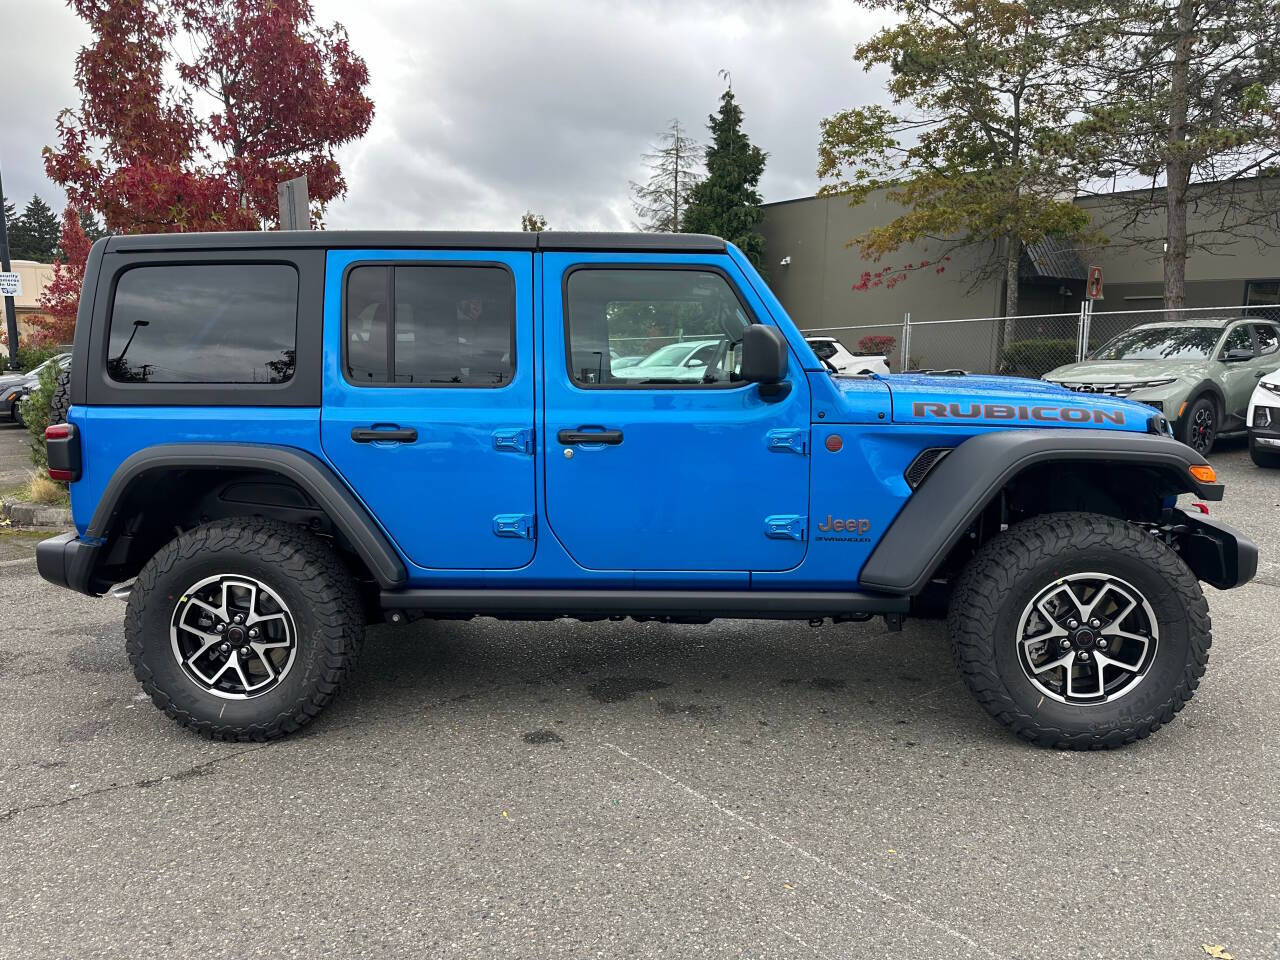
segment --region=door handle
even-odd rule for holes
[[[583,427],[577,430],[563,429],[558,432],[557,437],[560,443],[566,445],[589,444],[616,445],[621,444],[623,440],[623,434],[621,430]]]
[[[389,429],[379,429],[375,427],[361,428],[357,427],[351,430],[351,439],[358,443],[385,442],[412,443],[417,441],[418,433],[415,428],[405,428],[393,427]]]

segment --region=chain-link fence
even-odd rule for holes
[[[966,372],[1038,378],[1060,366],[1080,360],[1112,338],[1138,325],[1157,323],[1201,321],[1213,325],[1248,316],[1280,323],[1280,310],[1276,306],[1157,309],[1095,312],[1087,302],[1078,312],[1019,316],[929,320],[906,314],[901,323],[815,328],[804,330],[806,336],[836,337],[850,352],[885,354],[893,371],[962,370]]]

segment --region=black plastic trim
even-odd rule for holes
[[[110,583],[95,580],[93,576],[101,546],[81,541],[74,532],[57,536],[41,541],[36,548],[37,570],[41,577],[50,583],[92,596],[100,595],[110,587]]]
[[[294,482],[316,501],[357,553],[383,588],[394,589],[407,582],[407,571],[389,540],[364,507],[327,466],[311,454],[291,448],[265,445],[229,444],[164,444],[143,449],[130,456],[119,466],[104,490],[85,535],[93,539],[105,539],[117,520],[119,507],[130,485],[139,477],[153,470],[209,467],[236,470],[251,469],[277,473]]]
[[[1252,540],[1235,529],[1206,515],[1186,512],[1175,508],[1168,512],[1174,524],[1185,529],[1175,534],[1180,554],[1197,578],[1218,589],[1230,589],[1247,583],[1256,575],[1259,556],[1258,548]]]
[[[707,235],[659,233],[560,232],[382,231],[271,231],[263,232],[188,233],[114,236],[108,239],[107,252],[136,252],[315,249],[431,249],[551,251],[725,252],[725,240]]]
[[[1010,429],[975,436],[961,443],[929,473],[929,480],[910,498],[869,557],[859,577],[860,586],[892,593],[912,595],[919,592],[983,509],[1003,487],[1021,471],[1040,462],[1085,461],[1157,466],[1177,476],[1184,491],[1194,493],[1203,500],[1222,500],[1223,486],[1199,482],[1187,471],[1190,466],[1208,464],[1197,452],[1171,438],[1135,432],[1075,429]]]
[[[908,598],[857,592],[712,591],[628,590],[558,590],[492,589],[434,590],[416,589],[381,593],[381,606],[388,610],[421,610],[444,614],[567,616],[605,615],[727,617],[763,619],[798,619],[861,614],[906,613],[910,604]]]

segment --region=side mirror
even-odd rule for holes
[[[777,384],[785,378],[788,370],[788,348],[784,337],[777,328],[762,324],[751,324],[743,330],[740,378],[745,381],[768,385]]]
[[[1255,355],[1251,349],[1241,349],[1237,348],[1226,351],[1222,356],[1223,361],[1229,363],[1243,362],[1253,359]]]

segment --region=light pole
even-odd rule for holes
[[[4,299],[10,368],[16,370],[18,366],[17,358],[18,342],[18,335],[14,300],[12,296],[5,296]],[[0,271],[9,272],[11,268],[6,219],[3,208],[4,203],[0,202]],[[3,197],[2,176],[0,176],[0,197]]]

